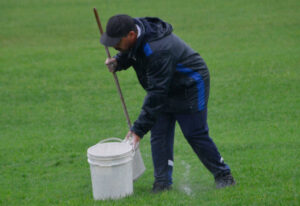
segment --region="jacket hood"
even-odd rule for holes
[[[135,18],[134,20],[136,24],[140,27],[141,31],[140,37],[138,39],[135,45],[129,52],[129,57],[134,58],[135,58],[138,48],[145,42],[149,42],[160,39],[172,33],[173,29],[171,24],[165,22],[158,18],[154,17],[145,17],[143,18]]]
[[[144,40],[149,41],[147,42],[157,40],[166,36],[172,33],[173,29],[171,24],[167,23],[160,19],[155,17],[143,17],[145,18],[140,18],[136,19],[142,24],[142,33],[144,33]]]

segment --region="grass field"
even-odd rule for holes
[[[138,1],[46,0],[8,1],[0,0],[0,205],[156,205],[299,205],[300,177],[300,91],[300,2],[296,0],[279,1],[275,0],[233,0],[229,1],[215,0],[201,0],[181,1],[177,0],[157,1]],[[234,187],[221,190],[214,189],[213,178],[196,157],[184,139],[179,128],[176,129],[175,148],[174,187],[172,191],[156,195],[150,194],[153,178],[152,162],[150,153],[149,134],[141,141],[141,149],[147,171],[134,185],[134,195],[117,201],[93,201],[89,167],[86,155],[87,148],[105,138],[113,136],[124,137],[127,132],[127,126],[112,76],[104,66],[105,52],[99,43],[99,36],[92,10],[95,6],[98,10],[104,24],[112,14],[126,13],[132,16],[157,16],[171,23],[174,28],[174,32],[199,52],[208,64],[211,74],[211,90],[208,119],[210,127],[210,133],[225,160],[231,167],[238,184]],[[140,88],[133,70],[118,73],[118,75],[132,121],[138,116],[145,92]]]

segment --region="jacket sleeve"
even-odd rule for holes
[[[148,86],[146,90],[147,94],[144,99],[142,109],[138,118],[135,122],[131,130],[132,131],[142,138],[153,126],[158,115],[166,106],[167,99],[172,77],[175,69],[175,64],[173,55],[166,51],[162,51],[160,52],[151,54],[147,68],[146,66],[147,72],[147,84]]]
[[[121,52],[119,53],[113,57],[116,58],[118,65],[117,63],[116,71],[119,71],[128,69],[132,64],[132,59],[131,61],[128,57],[128,54],[127,53],[123,53]]]

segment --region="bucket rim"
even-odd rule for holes
[[[100,156],[91,154],[88,151],[87,153],[87,157],[89,158],[103,160],[107,160],[120,159],[125,158],[131,156],[133,156],[131,155],[135,152],[131,150],[127,152],[119,155],[104,156],[98,155]]]
[[[123,142],[100,142],[92,146],[87,149],[87,156],[96,159],[103,159],[101,160],[110,159],[119,159],[127,157],[135,153],[135,151],[133,147],[127,143]],[[121,144],[124,148],[124,146],[128,147],[124,149],[128,150],[120,154],[107,155],[95,154],[95,152],[91,151],[100,145],[102,146],[106,144],[119,144],[119,147]]]

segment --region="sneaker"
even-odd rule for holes
[[[152,193],[158,193],[163,191],[170,190],[172,189],[171,185],[169,185],[166,183],[158,182],[154,182],[152,190]]]
[[[226,174],[228,175],[216,177],[215,180],[216,188],[218,189],[223,188],[228,186],[232,186],[236,184],[236,183],[232,175],[230,174]]]

